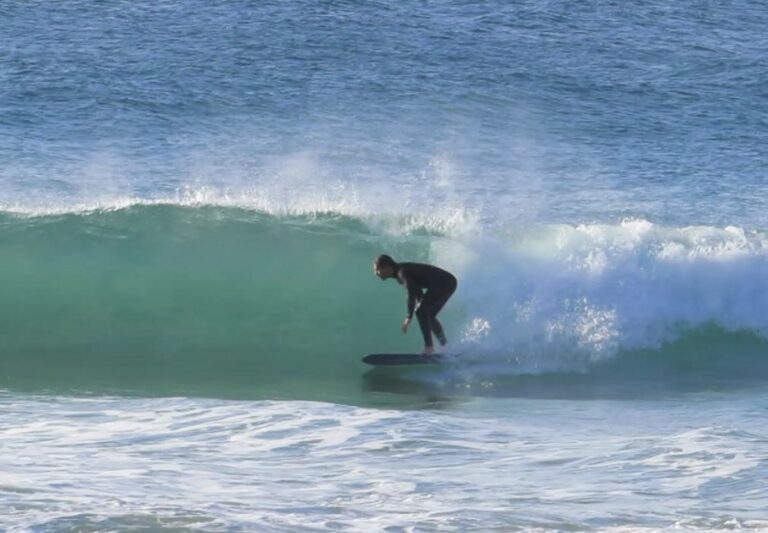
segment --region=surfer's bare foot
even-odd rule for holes
[[[434,354],[435,352],[434,348],[430,346],[431,347],[425,347],[422,353],[426,355],[430,354]]]
[[[437,335],[438,341],[439,341],[441,346],[445,346],[447,343],[448,342],[446,337],[444,333]]]

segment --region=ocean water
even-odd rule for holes
[[[456,1],[348,2],[71,1],[0,3],[0,529],[11,531],[201,530],[206,531],[595,531],[768,529],[768,32],[768,8],[761,2]],[[373,369],[359,362],[365,352],[420,350],[418,332],[399,333],[406,297],[401,287],[373,277],[371,259],[384,251],[398,259],[433,262],[456,273],[460,287],[442,314],[457,360],[441,366]]]

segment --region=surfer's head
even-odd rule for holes
[[[397,263],[389,255],[382,254],[377,257],[374,262],[374,272],[380,279],[385,280],[394,277],[397,267]]]

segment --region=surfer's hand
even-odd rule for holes
[[[404,334],[407,333],[409,327],[411,322],[411,320],[410,318],[406,318],[401,327],[402,330]]]

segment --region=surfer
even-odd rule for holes
[[[442,347],[448,343],[442,326],[436,316],[457,288],[457,280],[452,274],[438,267],[426,264],[408,262],[398,263],[391,257],[387,255],[379,255],[374,262],[374,273],[382,280],[394,278],[401,284],[405,286],[408,294],[407,307],[408,314],[401,328],[403,333],[407,333],[415,311],[423,337],[425,346],[424,354],[434,354],[432,335],[433,331]]]

